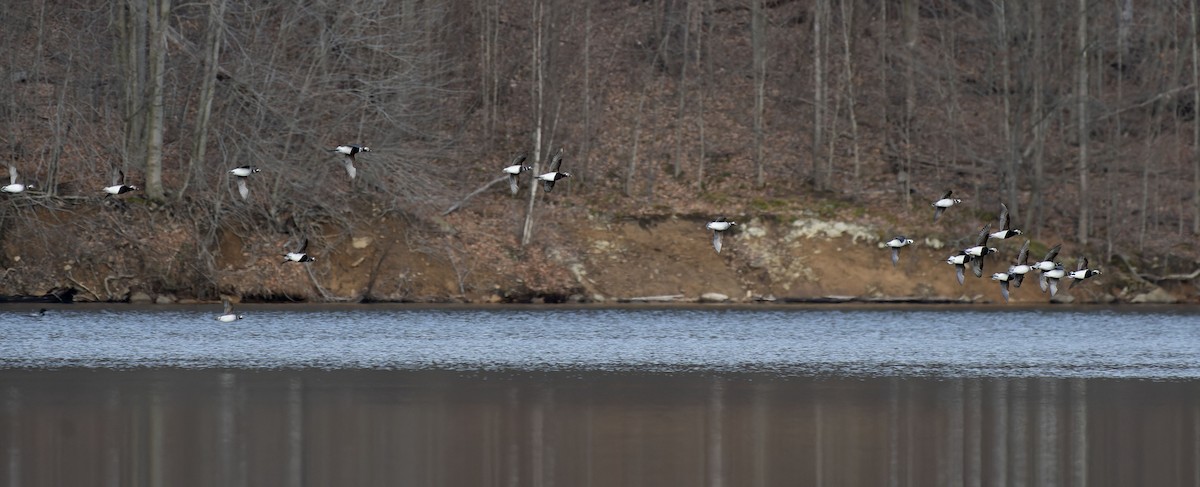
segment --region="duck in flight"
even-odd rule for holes
[[[233,322],[244,318],[245,315],[234,313],[232,304],[227,297],[223,297],[222,301],[223,305],[223,310],[222,314],[216,317],[216,320],[223,322]]]
[[[999,231],[990,234],[990,237],[996,239],[1001,240],[1020,235],[1022,234],[1021,229],[1010,229],[1009,211],[1007,207],[1004,203],[1001,203],[1002,210],[999,217]]]
[[[19,176],[17,170],[14,165],[9,165],[10,184],[0,187],[0,191],[8,193],[20,193],[25,191],[25,190],[34,188],[34,184],[23,184],[19,182]]]
[[[1039,284],[1042,292],[1046,292],[1048,285],[1047,274],[1053,271],[1057,268],[1061,268],[1061,263],[1053,261],[1057,256],[1061,248],[1061,243],[1052,247],[1045,255],[1044,259],[1033,264],[1032,268],[1039,270],[1041,274],[1039,280]]]
[[[896,266],[899,258],[900,249],[914,243],[914,241],[904,236],[897,236],[885,243],[885,245],[891,249],[891,260],[894,268]]]
[[[1057,292],[1059,280],[1067,275],[1067,273],[1061,264],[1057,264],[1053,269],[1042,274],[1043,280],[1047,282],[1047,286],[1049,290],[1050,297],[1053,298]]]
[[[232,169],[228,172],[232,175],[236,177],[239,193],[244,200],[248,198],[249,192],[246,181],[249,176],[255,173],[261,172],[260,168],[253,166],[247,165]]]
[[[354,165],[356,155],[361,152],[371,152],[371,149],[368,147],[352,144],[342,145],[328,150],[343,155],[343,164],[347,173],[351,180],[355,179],[356,175],[356,169]]]
[[[1030,241],[1027,239],[1020,249],[1015,265],[1009,267],[1008,273],[1013,276],[1013,283],[1016,287],[1020,287],[1023,281],[1024,275],[1031,271],[1034,267],[1027,263]]]
[[[287,251],[284,255],[286,260],[282,263],[293,262],[301,263],[306,262],[311,262],[315,260],[315,258],[306,253],[308,243],[308,239],[305,239],[299,249],[295,251]]]
[[[713,246],[718,254],[722,251],[722,233],[737,225],[737,223],[732,221],[727,221],[725,217],[720,217],[706,224],[706,229],[712,230],[713,234],[712,241]]]
[[[998,249],[985,246],[990,236],[989,231],[990,227],[990,223],[983,226],[978,234],[975,246],[967,248],[962,251],[964,254],[972,256],[972,270],[976,277],[982,277],[983,271],[983,258],[987,255],[995,253]]]
[[[519,175],[524,172],[533,170],[531,166],[522,165],[527,157],[525,154],[520,154],[513,159],[509,166],[504,168],[503,172],[507,174],[511,192],[515,196],[519,190]]]
[[[570,173],[560,171],[564,149],[560,148],[553,158],[549,166],[549,172],[536,177],[543,182],[543,187],[546,192],[551,192],[556,181],[570,177]]]
[[[960,251],[958,254],[955,254],[948,257],[946,263],[956,266],[956,276],[957,280],[960,285],[964,285],[964,273],[965,265],[973,260],[973,256],[967,254]]]
[[[119,170],[115,170],[112,176],[112,184],[102,189],[106,193],[106,197],[111,196],[115,196],[140,189],[138,187],[124,184],[125,177],[123,171]]]
[[[961,203],[961,199],[951,198],[953,190],[948,190],[942,197],[933,203],[935,210],[933,220],[935,223],[945,210],[957,204]]]
[[[994,273],[991,277],[992,280],[999,282],[1001,289],[1001,293],[1006,303],[1010,300],[1009,282],[1013,280],[1014,274],[1007,272],[1003,272],[1001,273]]]
[[[1069,289],[1073,287],[1080,282],[1085,279],[1101,274],[1102,271],[1088,268],[1088,259],[1085,257],[1079,257],[1077,264],[1077,270],[1069,273],[1066,276],[1072,279]]]

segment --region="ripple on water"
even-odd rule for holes
[[[272,369],[291,368],[357,369],[546,370],[766,372],[787,375],[982,377],[1058,377],[1182,379],[1200,378],[1200,328],[1195,311],[1083,309],[1058,310],[886,309],[663,309],[408,309],[365,306],[336,309],[291,309],[242,307],[248,318],[231,324],[214,321],[211,310],[166,309],[96,310],[65,308],[35,320],[14,311],[0,315],[0,368],[147,368],[151,367]]]

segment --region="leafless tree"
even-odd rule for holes
[[[765,118],[764,111],[767,56],[766,49],[766,19],[763,10],[763,0],[750,0],[751,6],[751,33],[752,67],[754,84],[753,123],[753,156],[755,171],[755,186],[762,187],[765,183],[765,164],[763,150],[763,140],[765,136]]]
[[[1076,13],[1077,19],[1077,35],[1076,96],[1079,153],[1078,157],[1079,203],[1076,238],[1081,244],[1087,244],[1089,231],[1089,212],[1090,202],[1088,196],[1088,152],[1090,135],[1088,113],[1089,79],[1089,53],[1087,17],[1088,13],[1088,0],[1078,0]]]

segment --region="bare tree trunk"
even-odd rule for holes
[[[1197,0],[1189,0],[1193,91],[1193,119],[1192,154],[1193,184],[1193,212],[1192,233],[1200,236],[1200,82],[1196,82],[1200,79],[1200,16],[1197,12]]]
[[[682,35],[683,35],[679,78],[677,87],[678,99],[675,127],[675,140],[676,148],[674,152],[673,176],[678,179],[682,172],[682,163],[685,145],[683,141],[683,130],[687,89],[687,70],[690,53],[689,51],[690,23],[692,8],[692,0],[685,0]]]
[[[825,190],[829,189],[829,176],[822,171],[822,156],[824,144],[825,107],[828,103],[824,76],[825,56],[823,30],[828,28],[824,25],[829,7],[828,0],[816,0],[813,14],[812,29],[813,69],[814,96],[813,105],[812,147],[810,155],[813,165],[813,177],[816,189]]]
[[[1017,190],[1017,175],[1020,164],[1021,152],[1019,136],[1014,128],[1015,116],[1013,104],[1011,54],[1009,47],[1009,14],[1006,2],[998,2],[999,10],[996,14],[999,36],[997,48],[1001,57],[1001,61],[1005,138],[1008,152],[1002,173],[1002,180],[1005,202],[1008,206],[1011,218],[1015,221],[1019,214],[1019,200]]]
[[[705,54],[703,42],[707,39],[704,35],[706,25],[711,29],[707,16],[714,8],[714,0],[708,0],[700,9],[696,45],[696,57],[700,71],[697,99],[698,148],[697,163],[697,191],[704,190],[704,181],[707,152],[706,142],[705,103],[708,90],[708,73],[711,73],[711,56]]]
[[[846,92],[848,111],[850,121],[852,144],[854,188],[860,188],[859,181],[861,173],[860,139],[856,113],[856,101],[854,87],[853,61],[851,38],[850,34],[853,27],[853,2],[849,0],[843,0],[841,4],[842,34],[844,61],[844,84]]]
[[[590,142],[592,137],[591,90],[591,65],[590,61],[592,28],[591,14],[592,2],[584,2],[584,20],[585,24],[583,48],[584,69],[583,80],[583,110],[584,128],[581,152],[581,167],[578,175],[574,175],[581,183],[586,180],[589,168],[590,158]]]
[[[915,63],[917,51],[918,11],[917,0],[904,0],[902,13],[903,21],[905,50],[906,54],[905,87],[905,108],[903,124],[904,152],[905,161],[904,162],[906,175],[903,188],[906,208],[911,207],[911,182],[913,178],[912,153],[912,126],[915,118],[916,98]]]
[[[1077,232],[1076,238],[1080,244],[1084,245],[1088,244],[1089,224],[1088,167],[1089,123],[1087,111],[1088,99],[1088,70],[1089,64],[1087,16],[1088,0],[1078,0],[1077,16],[1078,20],[1077,33],[1078,63],[1076,67],[1077,81],[1077,91],[1076,95],[1077,107],[1079,147],[1079,185],[1078,190],[1079,208]]]
[[[639,165],[641,128],[645,117],[645,103],[654,84],[653,75],[669,37],[663,36],[658,47],[654,50],[643,74],[641,90],[635,117],[635,122],[633,127],[631,152],[626,171],[623,189],[623,195],[628,196],[633,196],[633,184],[636,177]],[[647,190],[647,197],[652,196],[656,168],[646,168],[648,181]]]
[[[147,5],[149,0],[127,0],[116,6],[117,18],[116,24],[122,47],[117,50],[118,64],[122,70],[123,93],[122,100],[122,116],[124,120],[124,135],[123,150],[124,161],[143,160],[145,152],[145,135],[144,94],[146,81],[146,43]]]
[[[632,144],[630,157],[628,163],[623,189],[624,196],[633,196],[633,184],[638,168],[638,162],[640,143],[641,126],[644,118],[644,107],[649,89],[649,79],[647,78],[641,88],[632,136]]]
[[[145,165],[146,171],[145,192],[148,199],[161,203],[165,197],[162,179],[163,139],[165,127],[163,93],[165,85],[166,39],[170,9],[170,0],[150,0],[148,43],[149,48],[147,55],[149,69],[148,84],[147,136]]]
[[[752,63],[754,86],[753,130],[754,146],[755,183],[758,188],[765,185],[765,176],[763,152],[764,126],[765,68],[766,61],[765,20],[762,8],[762,0],[751,0],[751,21]]]
[[[1033,24],[1033,96],[1031,112],[1031,118],[1033,129],[1034,143],[1032,159],[1034,172],[1029,210],[1026,213],[1024,228],[1035,236],[1040,236],[1043,201],[1043,192],[1045,141],[1050,117],[1043,104],[1045,77],[1045,58],[1042,3],[1037,0],[1032,0],[1029,5],[1032,10]]]
[[[224,27],[223,18],[226,0],[209,0],[208,25],[205,35],[203,77],[200,91],[196,117],[196,125],[189,168],[176,198],[182,199],[190,183],[199,167],[203,167],[205,159],[208,134],[218,72],[220,49]]]
[[[74,56],[74,52],[68,52],[67,72],[61,85],[58,89],[58,97],[53,128],[54,141],[53,148],[44,186],[46,193],[51,196],[56,195],[58,176],[66,135],[69,130],[70,125],[66,120],[66,99],[70,84]]]
[[[533,17],[532,21],[534,29],[533,37],[534,43],[532,54],[532,66],[534,74],[534,83],[532,87],[532,94],[535,101],[535,124],[533,136],[534,145],[532,166],[534,175],[540,174],[540,163],[542,148],[542,136],[544,121],[544,41],[543,23],[544,17],[544,0],[533,0]],[[539,183],[535,180],[530,186],[530,192],[521,240],[522,248],[531,243],[534,221],[534,213]]]

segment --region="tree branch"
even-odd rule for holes
[[[442,217],[460,209],[471,199],[475,196],[485,191],[495,184],[502,182],[507,179],[508,176],[501,176],[485,184],[464,197],[459,201],[454,204],[442,213]],[[530,183],[532,184],[536,184],[536,180]]]

